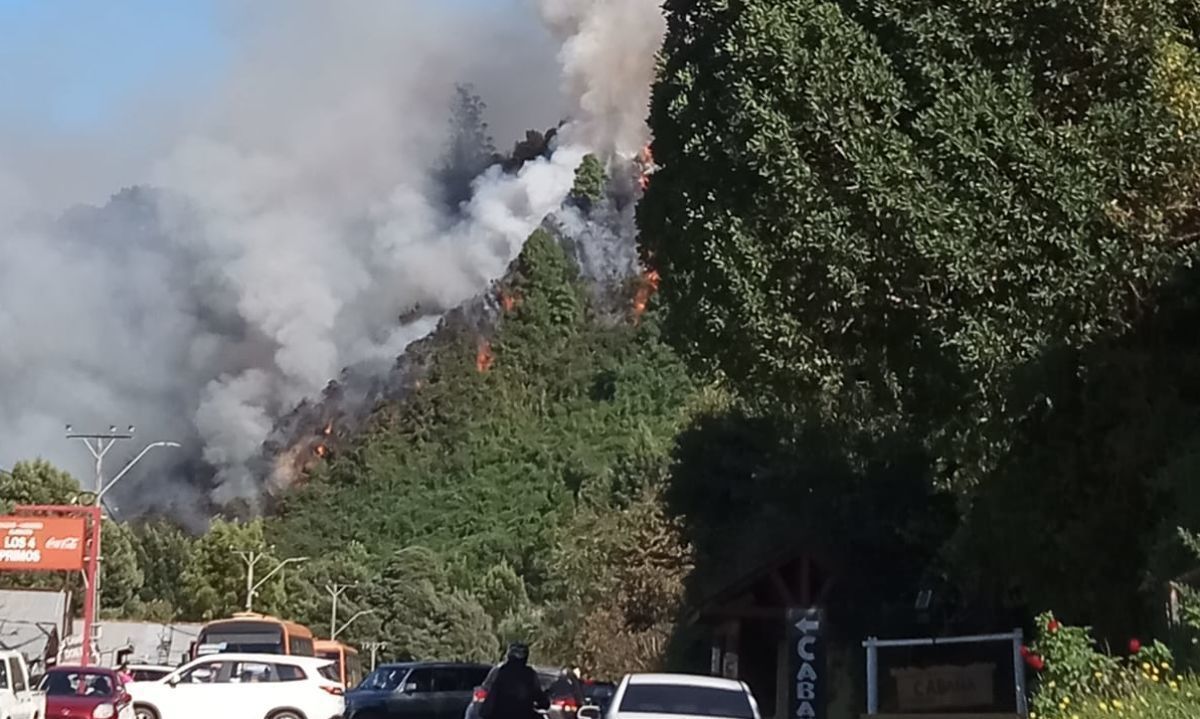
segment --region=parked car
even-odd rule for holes
[[[497,667],[492,667],[482,682],[474,688],[472,698],[463,715],[464,719],[480,719],[480,707],[486,699],[489,690]],[[542,667],[534,667],[538,676],[540,685],[543,690],[548,692],[558,675],[558,670]],[[547,712],[548,719],[560,719],[557,717],[551,717],[551,712]]]
[[[617,688],[606,719],[619,719],[675,716],[708,717],[724,719],[761,719],[757,703],[745,682],[715,677],[673,674],[634,674],[624,678]]]
[[[0,651],[0,715],[9,719],[35,719],[46,716],[45,709],[45,695],[31,684],[29,668],[23,656],[18,651]]]
[[[208,719],[216,712],[224,719],[333,719],[344,715],[343,690],[334,663],[322,658],[285,655],[223,653],[197,658],[156,681],[128,683],[125,690],[131,695],[136,719]]]
[[[133,678],[133,681],[139,682],[156,681],[165,677],[169,674],[174,671],[175,667],[154,665],[130,665],[128,669]]]
[[[462,716],[472,702],[474,689],[482,684],[491,669],[489,665],[462,663],[424,663],[382,664],[346,695],[346,719],[457,719]]]
[[[45,693],[46,717],[57,719],[134,719],[134,712],[130,695],[126,692],[115,670],[96,667],[57,666],[50,669],[42,676],[39,689]]]

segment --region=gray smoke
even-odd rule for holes
[[[345,366],[376,362],[382,372],[407,345],[430,331],[429,319],[402,325],[396,317],[413,306],[446,310],[477,293],[502,272],[543,217],[559,207],[572,186],[575,167],[588,149],[618,150],[645,136],[628,118],[644,116],[645,87],[634,87],[623,106],[613,77],[597,72],[602,87],[590,87],[579,67],[596,43],[625,38],[628,29],[588,21],[589,13],[611,3],[577,4],[568,16],[542,3],[566,43],[561,49],[534,39],[538,20],[498,9],[419,11],[412,4],[381,1],[346,3],[290,1],[231,5],[230,26],[240,49],[217,93],[199,100],[191,126],[137,179],[156,189],[123,192],[102,209],[80,208],[53,222],[8,220],[34,204],[13,172],[0,176],[0,437],[0,464],[40,455],[88,477],[87,453],[62,439],[63,423],[89,428],[136,422],[140,442],[169,437],[187,445],[179,455],[155,454],[120,495],[126,507],[171,506],[178,512],[204,499],[179,478],[200,459],[215,472],[213,500],[256,499],[263,483],[250,469],[277,418],[319,390]],[[543,125],[565,105],[577,108],[566,139],[551,158],[529,163],[513,176],[493,168],[475,181],[471,201],[452,214],[440,207],[432,177],[446,139],[446,114],[456,81],[486,77],[481,89],[497,115],[527,126]],[[570,33],[572,22],[589,35],[584,43]],[[555,97],[562,76],[573,95]],[[565,61],[561,77],[554,53]]]
[[[563,70],[563,89],[574,105],[573,116],[578,118],[572,138],[606,153],[633,156],[650,140],[645,122],[658,53],[667,27],[659,0],[538,0],[543,19],[563,44],[558,56]]]

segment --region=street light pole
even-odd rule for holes
[[[295,557],[282,560],[277,566],[255,583],[254,578],[254,570],[257,563],[267,556],[264,552],[238,551],[237,553],[247,565],[245,612],[252,612],[252,604],[256,591],[262,586],[273,576],[289,564],[307,561],[308,557]]]
[[[330,635],[331,640],[336,639],[338,606],[340,596],[353,585],[333,583],[325,585],[325,589],[331,595],[331,612]]]
[[[103,464],[106,455],[118,441],[133,439],[135,427],[130,424],[125,432],[118,432],[116,426],[110,426],[108,434],[75,433],[69,424],[65,426],[66,439],[82,440],[95,460],[95,496],[92,504],[103,511],[102,499],[104,495],[119,481],[149,452],[157,447],[182,447],[179,443],[172,441],[161,441],[151,443],[123,467],[107,485],[104,483]],[[97,567],[91,586],[85,588],[91,593],[93,605],[98,612],[100,605],[100,578],[99,563],[102,559],[101,552],[101,530],[97,527],[94,544],[92,550]],[[91,643],[92,637],[85,637],[84,642]]]
[[[337,634],[343,631],[356,620],[361,617],[369,614],[373,614],[376,610],[372,609],[366,609],[358,612],[353,615],[340,627],[334,629],[332,633],[331,640],[336,639]]]

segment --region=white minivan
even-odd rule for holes
[[[28,667],[22,655],[15,651],[0,651],[0,716],[15,719],[45,719],[45,693],[36,690],[31,681]]]

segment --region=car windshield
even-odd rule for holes
[[[408,667],[381,667],[366,677],[358,687],[359,689],[389,691],[393,691],[400,687],[409,671]]]
[[[115,695],[115,683],[110,675],[86,672],[66,671],[53,671],[43,677],[40,687],[49,696],[71,696],[76,695],[109,697]]]
[[[228,635],[214,634],[210,636],[210,641],[205,644],[221,646],[224,652],[236,653],[283,654],[281,640],[276,636],[264,633],[255,635],[248,634]]]
[[[627,687],[619,708],[620,712],[702,716],[735,719],[754,719],[754,714],[748,695],[742,691],[709,687],[660,684],[632,684]]]
[[[584,693],[586,698],[597,700],[611,700],[615,692],[615,686],[610,684],[593,684],[584,686]]]

